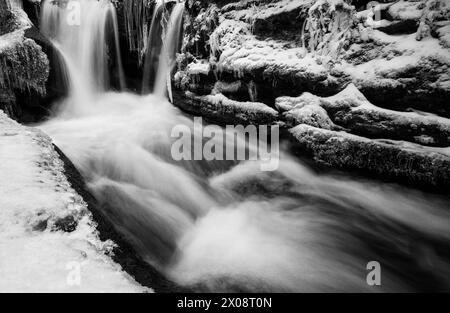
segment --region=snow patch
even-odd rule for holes
[[[4,113],[0,111],[0,280],[0,292],[143,292],[148,290],[140,286],[113,261],[109,255],[114,244],[112,241],[103,242],[99,239],[95,224],[85,202],[72,188],[64,173],[64,166],[53,146],[50,138],[39,130],[22,126],[8,118]],[[70,230],[62,231],[60,228],[64,221],[69,221]]]

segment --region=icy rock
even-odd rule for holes
[[[10,119],[0,110],[0,278],[0,292],[144,292],[149,290],[140,286],[111,259],[111,251],[115,244],[111,240],[101,241],[92,216],[87,208],[87,204],[70,185],[65,173],[65,168],[49,137],[37,129],[23,126]],[[80,282],[70,280],[72,271],[80,266]]]
[[[419,145],[409,143],[384,140],[373,140],[343,132],[330,131],[302,124],[289,130],[295,139],[297,148],[311,153],[316,161],[337,168],[360,170],[387,177],[393,177],[397,179],[411,182],[428,184],[445,189],[450,187],[450,158],[448,149],[437,148],[427,149]]]
[[[277,106],[287,108],[286,103],[290,103],[289,115],[295,114],[301,116],[301,111],[297,110],[306,106],[319,106],[324,109],[321,116],[325,118],[324,112],[337,125],[347,129],[354,133],[372,138],[383,138],[408,141],[433,146],[450,146],[450,120],[445,118],[429,115],[425,116],[414,112],[400,112],[385,109],[372,105],[358,89],[352,83],[345,89],[336,95],[322,98],[306,93],[297,98],[283,98],[277,99]],[[326,129],[332,129],[329,123],[325,123],[325,127],[321,127],[319,124],[309,123],[307,118],[305,124]],[[301,123],[302,118],[295,120]],[[424,140],[425,136],[429,139]]]
[[[311,104],[309,104],[299,108],[295,108],[284,113],[283,116],[287,123],[287,124],[292,126],[300,124],[304,124],[324,129],[332,130],[337,128],[333,122],[332,122],[327,113],[322,107]]]
[[[49,62],[47,57],[40,46],[33,40],[25,37],[25,31],[33,26],[24,11],[18,7],[10,5],[1,9],[3,17],[0,21],[0,96],[0,109],[4,109],[9,115],[16,118],[21,114],[22,108],[15,103],[15,93],[29,94],[34,93],[40,97],[46,93],[46,84],[49,74]],[[6,2],[2,0],[0,1],[4,7]]]
[[[265,124],[269,125],[278,121],[278,112],[262,103],[254,102],[241,102],[229,99],[222,94],[209,95],[205,96],[198,96],[192,93],[188,92],[185,95],[187,99],[176,103],[181,108],[191,113],[200,115],[223,124],[229,124],[233,125],[238,124],[255,124],[260,125]]]

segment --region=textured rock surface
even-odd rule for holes
[[[432,1],[434,5],[419,1],[404,1],[382,5],[375,9],[359,11],[352,9],[345,1],[297,1],[281,0],[277,1],[247,1],[236,3],[229,1],[214,1],[207,3],[203,1],[188,2],[185,45],[180,66],[179,82],[183,81],[182,86],[190,91],[202,94],[208,91],[200,88],[205,85],[213,85],[216,80],[230,82],[237,79],[253,90],[246,97],[239,94],[235,98],[262,102],[271,105],[276,97],[285,95],[294,96],[306,91],[322,96],[332,95],[343,89],[348,83],[353,82],[372,103],[383,107],[402,110],[410,107],[450,116],[445,99],[450,93],[450,79],[447,72],[450,61],[450,53],[445,44],[448,33],[448,12],[449,4],[448,0]],[[200,76],[188,68],[189,62],[209,62],[215,75]],[[418,28],[424,15],[430,29],[428,33]],[[319,23],[326,25],[326,31],[320,31]],[[274,29],[279,29],[278,36],[274,35]],[[417,32],[424,33],[418,37]]]
[[[413,112],[401,112],[384,109],[372,105],[354,85],[350,84],[347,88],[334,96],[323,98],[315,96],[309,93],[305,93],[296,98],[286,97],[277,98],[277,107],[281,110],[287,110],[283,115],[288,115],[295,111],[305,107],[318,106],[326,111],[325,116],[328,114],[333,122],[351,132],[371,138],[379,138],[403,140],[431,146],[438,146],[445,147],[450,146],[450,120],[433,115],[426,115]],[[316,126],[306,122],[302,123]],[[322,127],[320,128],[331,129],[328,127]],[[290,124],[300,124],[297,120],[297,123]]]
[[[46,93],[46,85],[49,75],[50,68],[47,56],[39,45],[32,39],[26,37],[25,33],[33,26],[24,11],[18,7],[11,5],[9,1],[5,0],[0,0],[3,4],[1,9],[4,17],[0,26],[0,104],[0,108],[4,109],[11,117],[18,119],[23,119],[30,107],[26,104],[31,104],[36,103],[36,98],[42,98]]]
[[[270,124],[277,123],[291,127],[306,125],[329,131],[355,135],[368,141],[389,140],[400,150],[405,149],[404,141],[419,146],[407,155],[449,146],[449,108],[450,84],[449,15],[450,1],[444,0],[383,2],[375,7],[366,1],[318,0],[256,0],[236,1],[224,0],[202,1],[186,1],[185,30],[182,53],[177,57],[178,65],[173,84],[177,89],[176,105],[188,112],[201,115],[222,124]],[[118,1],[121,36],[128,40],[124,47],[135,51],[130,54],[124,53],[126,67],[140,77],[139,60],[145,46],[145,41],[155,1],[132,0],[128,2]],[[27,28],[24,36],[17,32],[23,39],[22,44],[30,37],[39,43],[48,55],[47,44],[31,26],[17,26],[28,19],[11,22],[11,10],[4,10],[2,21],[3,36],[10,36],[13,29]],[[3,107],[13,113],[18,94],[12,88],[3,88],[0,92]],[[373,167],[347,162],[346,166],[377,172]],[[39,90],[43,84],[30,85],[32,90]],[[387,159],[392,169],[396,164],[392,159]],[[425,180],[425,176],[418,175],[414,180]],[[29,7],[26,11],[35,19]],[[337,148],[344,143],[336,141]],[[136,78],[132,75],[128,75],[131,81]],[[307,145],[301,146],[311,152]]]
[[[250,0],[245,1],[188,1],[183,51],[178,58],[178,71],[174,77],[174,85],[188,94],[189,101],[175,101],[183,109],[192,113],[209,116],[224,123],[233,122],[232,111],[214,98],[220,93],[241,109],[256,102],[272,107],[279,112],[270,121],[286,125],[300,142],[301,149],[313,153],[315,160],[336,167],[356,169],[406,180],[448,186],[448,157],[443,152],[450,142],[450,128],[448,99],[450,95],[450,52],[448,44],[450,19],[449,14],[450,0],[380,2],[379,6],[365,1],[322,0],[318,1],[262,1]],[[249,118],[246,122],[261,124],[267,121]],[[234,123],[243,121],[238,112]]]
[[[398,179],[404,181],[427,184],[445,191],[450,187],[450,148],[444,148],[426,149],[422,146],[404,142],[385,140],[372,140],[343,132],[338,132],[316,128],[305,124],[301,124],[289,130],[294,137],[301,148],[311,153],[316,161],[337,168],[356,169]]]
[[[177,101],[181,107],[183,109],[195,115],[200,115],[221,124],[242,124],[246,125],[251,124],[272,124],[278,121],[278,112],[262,103],[252,102],[240,102],[232,100],[221,94],[202,96],[198,96],[189,92],[187,92],[184,99]]]

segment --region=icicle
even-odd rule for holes
[[[139,61],[141,65],[147,47],[148,38],[149,34],[149,28],[148,24],[152,17],[151,10],[154,1],[150,0],[128,0],[123,2],[124,9],[125,25],[128,41],[129,49],[132,51],[137,51],[139,55]],[[152,10],[156,10],[156,4]]]

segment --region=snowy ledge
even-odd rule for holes
[[[450,153],[449,148],[433,148],[403,141],[396,141],[384,139],[370,139],[341,131],[336,131],[318,128],[304,124],[301,124],[289,130],[299,148],[312,154],[316,162],[337,168],[360,170],[385,177],[394,177],[398,180],[420,183],[442,190],[447,190],[450,186]]]
[[[55,150],[49,137],[37,129],[25,127],[13,121],[0,110],[0,278],[0,292],[144,292],[150,290],[140,286],[112,260],[111,255],[115,244],[111,241],[101,241],[95,224],[84,200],[73,189],[64,173],[64,164]]]
[[[190,92],[186,92],[183,99],[179,101],[175,101],[175,104],[181,109],[191,113],[192,114],[198,114],[221,124],[232,124],[230,125],[240,124],[249,125],[247,124],[270,125],[278,123],[278,112],[272,108],[262,103],[256,102],[241,102],[230,99],[220,93],[212,95],[200,96]]]

